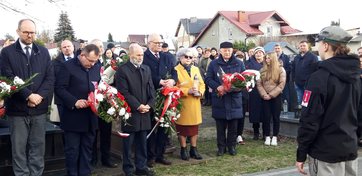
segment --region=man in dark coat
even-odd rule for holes
[[[144,59],[143,64],[147,65],[151,70],[151,74],[153,83],[156,90],[164,86],[166,87],[170,87],[174,86],[177,81],[177,73],[174,68],[175,66],[174,59],[165,53],[161,52],[162,48],[161,47],[163,43],[161,36],[157,34],[151,34],[148,38],[148,49],[144,53]],[[169,165],[172,163],[165,159],[163,155],[165,151],[167,136],[163,127],[159,127],[156,132],[153,132],[149,138],[147,146],[148,150],[148,166],[152,167],[155,161],[162,164]],[[151,117],[152,121],[152,125],[155,125],[156,123],[153,112],[152,111]]]
[[[135,166],[136,168],[135,175],[153,175],[152,171],[147,168],[147,131],[151,129],[151,123],[150,112],[151,108],[154,108],[154,97],[155,93],[151,75],[151,71],[147,65],[141,65],[143,61],[143,49],[137,44],[130,44],[129,51],[130,60],[119,68],[116,73],[116,88],[124,95],[126,102],[130,105],[132,116],[127,120],[127,124],[122,123],[122,130],[125,132],[130,134],[128,138],[123,139],[123,170],[126,175],[133,175],[133,165],[131,161],[132,147],[134,143],[135,147]]]
[[[92,152],[92,146],[95,136],[95,131],[98,126],[98,117],[92,112],[87,100],[89,93],[95,90],[94,84],[99,82],[100,78],[100,65],[98,61],[100,53],[98,48],[95,44],[90,44],[85,46],[78,58],[67,61],[63,64],[62,71],[58,73],[56,80],[55,93],[60,98],[64,105],[63,116],[60,117],[61,121],[61,127],[64,131],[65,145],[65,151],[67,175],[90,175],[91,171],[91,167],[90,163]]]
[[[300,52],[294,59],[293,63],[292,64],[292,73],[293,79],[295,83],[295,88],[297,95],[297,103],[300,107],[301,104],[304,91],[305,84],[310,76],[317,68],[318,57],[316,55],[309,51],[308,45],[307,41],[301,41],[299,44],[299,48]]]
[[[33,84],[23,89],[16,93],[5,102],[6,106],[6,113],[9,118],[10,130],[10,135],[12,147],[13,169],[15,175],[42,175],[44,167],[45,141],[45,129],[48,107],[50,104],[54,83],[54,74],[49,53],[47,49],[34,43],[36,28],[35,23],[29,19],[19,20],[17,32],[19,39],[13,44],[2,49],[1,54],[1,75],[10,79],[12,79],[16,76],[24,80],[36,73],[40,73],[32,80]]]
[[[361,89],[359,59],[355,56],[349,54],[350,49],[347,47],[347,43],[353,38],[349,33],[337,26],[328,26],[319,33],[316,39],[318,46],[318,51],[322,60],[318,66],[318,70],[312,74],[306,84],[302,104],[302,115],[300,120],[297,139],[298,143],[298,147],[296,155],[296,166],[299,172],[306,175],[303,166],[308,157],[310,175],[345,175],[354,176],[358,175],[358,149],[357,142],[361,133],[362,121],[362,117],[357,114],[361,99]]]
[[[223,73],[233,73],[237,72],[240,73],[244,71],[245,69],[243,62],[238,59],[232,54],[233,48],[232,43],[228,42],[224,42],[220,44],[220,50],[221,54],[218,59],[213,60],[210,64],[208,68],[206,76],[205,81],[208,86],[213,89],[212,94],[212,116],[216,122],[218,151],[217,155],[220,156],[224,154],[227,146],[230,155],[236,155],[236,149],[235,149],[237,134],[237,129],[238,119],[244,118],[242,114],[242,91],[226,91],[222,83],[221,77]],[[227,129],[227,135],[225,134]]]
[[[74,58],[75,56],[74,50],[74,46],[71,41],[67,40],[63,40],[60,47],[61,51],[58,56],[54,59],[52,60],[52,64],[54,68],[54,72],[55,76],[55,78],[60,71],[61,73],[62,64],[67,61]],[[59,116],[63,116],[62,115],[63,108],[61,100],[58,96],[54,96],[54,102],[57,106],[58,112],[59,112]]]
[[[274,50],[276,53],[279,59],[279,61],[281,61],[286,72],[286,83],[282,93],[282,102],[287,101],[287,102],[290,108],[291,103],[290,100],[290,95],[289,84],[291,69],[291,65],[289,56],[284,53],[282,49],[282,46],[278,43],[277,42],[274,46]]]

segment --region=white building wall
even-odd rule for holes
[[[264,33],[263,37],[274,37],[281,36],[280,25],[274,17],[272,17],[270,18],[261,24],[260,23],[259,30],[260,30]]]

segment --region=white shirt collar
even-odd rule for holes
[[[157,53],[158,55],[158,57],[160,57],[160,53],[159,55],[160,52],[154,52],[150,50],[151,54],[152,53],[155,57]]]
[[[19,42],[23,51],[24,51],[25,54],[26,52],[25,47],[28,46],[30,47],[30,51],[28,52],[31,52],[32,46],[34,44],[27,45],[21,42],[20,38],[19,41]]]

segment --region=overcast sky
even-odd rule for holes
[[[236,10],[253,11],[268,11],[275,10],[288,21],[291,26],[297,29],[307,32],[318,32],[324,27],[330,25],[331,20],[336,21],[340,19],[342,28],[348,29],[362,26],[362,15],[359,4],[357,0],[329,1],[307,0],[302,1],[288,0],[216,0],[209,1],[203,0],[106,0],[99,1],[82,0],[0,0],[0,19],[1,23],[0,32],[0,39],[4,38],[5,34],[8,33],[17,38],[16,31],[18,21],[23,18],[32,18],[36,20],[38,33],[43,29],[56,30],[60,12],[65,11],[67,12],[75,33],[76,37],[89,40],[96,38],[103,40],[107,40],[109,31],[113,35],[113,39],[117,41],[121,40],[125,41],[128,34],[141,34],[158,33],[170,36],[174,36],[180,18],[188,18],[192,17],[205,18],[212,18],[219,11]],[[5,6],[24,12],[25,14],[15,12],[3,7]]]

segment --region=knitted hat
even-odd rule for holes
[[[262,51],[264,55],[265,53],[265,51],[263,47],[259,46],[254,49],[254,54],[258,51]]]

